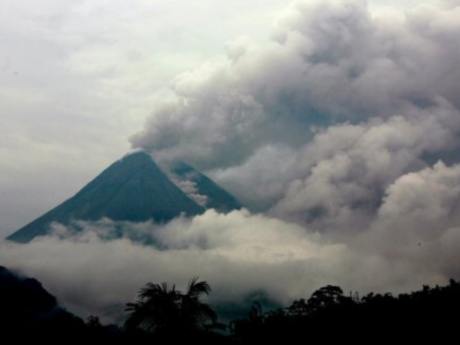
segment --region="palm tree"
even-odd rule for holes
[[[189,283],[187,291],[185,295],[182,295],[181,308],[181,317],[184,327],[194,329],[194,330],[206,328],[216,324],[217,316],[213,309],[207,304],[200,301],[201,296],[210,294],[211,289],[208,283],[204,281],[199,281],[197,277],[194,277]]]
[[[149,283],[138,293],[138,300],[134,303],[128,303],[126,310],[132,312],[125,323],[128,329],[139,328],[150,332],[154,332],[164,330],[178,322],[179,316],[179,310],[180,294],[173,285],[170,289],[167,283],[157,284]]]
[[[208,283],[195,278],[190,281],[186,294],[184,294],[177,290],[174,285],[170,288],[167,283],[157,284],[149,283],[140,291],[136,302],[127,304],[126,310],[131,312],[125,324],[128,329],[141,329],[153,333],[172,333],[177,331],[186,332],[203,330],[215,324],[217,318],[216,314],[209,305],[200,301],[201,295],[208,295],[211,289]]]

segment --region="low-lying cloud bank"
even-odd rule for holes
[[[316,287],[332,279],[335,275],[334,263],[338,265],[347,248],[342,245],[322,244],[318,235],[305,233],[304,229],[294,224],[285,223],[276,219],[252,215],[246,211],[236,211],[225,215],[211,210],[193,219],[179,218],[164,226],[159,226],[152,223],[136,224],[125,223],[121,224],[106,220],[94,223],[81,223],[75,225],[83,232],[74,233],[72,229],[57,225],[53,236],[39,238],[28,244],[1,243],[0,263],[37,277],[67,305],[72,309],[87,312],[105,313],[113,306],[133,299],[138,289],[149,281],[159,282],[164,281],[174,282],[179,286],[185,286],[189,279],[196,276],[209,281],[215,291],[211,297],[214,302],[238,302],[254,291],[265,290],[273,300],[281,302],[303,293],[307,287]],[[121,230],[128,234],[142,234],[153,239],[158,248],[134,243],[128,238],[106,241]]]
[[[80,222],[74,226],[83,231],[73,233],[73,228],[56,225],[53,236],[39,238],[28,244],[0,243],[0,263],[37,277],[68,307],[84,315],[92,313],[115,318],[125,302],[131,301],[140,287],[149,281],[159,282],[164,281],[174,282],[183,288],[191,277],[197,276],[208,281],[215,290],[210,299],[213,304],[242,303],[252,292],[263,291],[273,302],[286,303],[294,298],[306,296],[315,289],[326,284],[339,284],[347,290],[360,291],[406,290],[418,287],[424,283],[441,283],[452,277],[458,277],[458,270],[460,229],[458,219],[446,216],[445,206],[460,198],[460,166],[448,167],[440,163],[433,168],[406,175],[389,188],[378,216],[370,230],[341,242],[332,242],[320,234],[295,224],[260,215],[253,215],[245,210],[222,214],[209,210],[204,214],[191,219],[179,218],[166,225],[118,223],[108,220],[92,223]],[[136,234],[151,238],[156,246],[146,246],[132,242],[129,238],[106,241],[121,230],[129,237]],[[423,194],[429,194],[429,201],[423,201]]]

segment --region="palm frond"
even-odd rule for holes
[[[211,292],[211,288],[209,284],[205,281],[199,281],[199,277],[194,277],[189,283],[187,292],[187,296],[191,298],[199,298],[202,294],[207,295]]]

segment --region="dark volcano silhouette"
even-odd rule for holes
[[[205,208],[199,205],[185,194],[181,189],[176,186],[158,166],[149,154],[141,150],[124,157],[110,166],[71,198],[9,236],[9,240],[25,243],[38,236],[46,235],[50,230],[50,226],[53,222],[67,224],[74,220],[81,220],[94,221],[107,218],[117,221],[123,221],[140,222],[150,220],[158,222],[166,222],[182,214],[192,216],[204,212]]]

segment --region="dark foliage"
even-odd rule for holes
[[[404,340],[410,343],[430,340],[437,344],[458,338],[457,329],[459,320],[460,300],[460,284],[451,279],[449,286],[431,288],[426,286],[420,291],[395,297],[390,294],[369,294],[361,298],[354,296],[345,296],[339,287],[327,286],[318,290],[306,301],[302,299],[294,301],[289,307],[264,313],[260,312],[259,307],[255,306],[256,312],[251,312],[247,319],[234,321],[231,326],[234,340],[239,344],[248,344],[270,342],[316,342],[345,341],[365,343],[397,343]]]
[[[226,344],[299,343],[336,342],[369,343],[430,342],[438,344],[457,341],[458,314],[460,309],[460,284],[452,279],[448,286],[431,288],[425,285],[422,290],[397,296],[371,293],[360,298],[357,294],[345,295],[339,286],[326,286],[314,292],[309,299],[298,299],[289,306],[264,312],[261,303],[254,303],[246,317],[231,322],[225,331],[217,322],[217,316],[210,306],[200,300],[211,292],[210,286],[206,282],[193,279],[184,294],[173,286],[149,283],[141,290],[137,301],[127,305],[128,317],[124,328],[102,325],[96,316],[89,317],[86,322],[59,307],[55,298],[46,291],[37,280],[21,277],[0,266],[0,332],[3,340],[32,340],[36,342],[58,343],[95,342],[115,344],[169,344],[181,341],[190,341],[202,344]]]
[[[23,336],[33,334],[37,336],[48,334],[56,332],[56,338],[61,335],[57,333],[80,333],[84,328],[84,322],[62,309],[57,304],[56,299],[45,290],[37,280],[28,278],[22,278],[16,275],[4,268],[0,266],[0,322],[3,335],[12,335]]]
[[[115,344],[122,342],[124,336],[115,326],[102,326],[96,317],[91,317],[87,323],[70,313],[58,305],[55,297],[48,293],[37,280],[23,277],[5,268],[0,266],[0,330],[1,338],[0,343],[5,344],[21,343],[27,341],[53,343],[74,343],[93,340],[107,340]]]
[[[211,331],[219,326],[217,323],[217,316],[213,309],[208,305],[200,300],[201,296],[210,294],[211,289],[208,283],[195,278],[190,281],[187,291],[183,293],[175,288],[175,286],[169,287],[167,283],[157,284],[149,283],[140,291],[138,300],[134,303],[127,304],[127,310],[130,314],[124,326],[128,332],[141,332],[153,337],[159,341],[175,341],[199,338],[201,343],[209,341],[213,343],[219,336]]]

